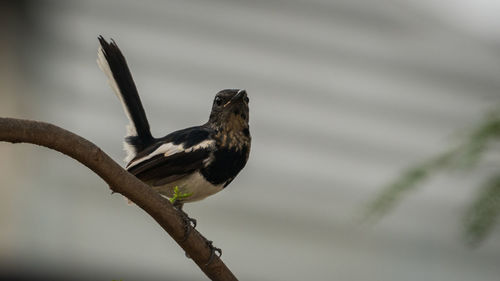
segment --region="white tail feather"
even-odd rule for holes
[[[99,47],[98,52],[97,64],[102,71],[106,75],[108,83],[111,87],[120,101],[126,115],[129,120],[129,124],[126,127],[127,133],[126,131],[126,136],[137,136],[137,132],[135,127],[132,121],[131,115],[126,106],[119,88],[114,78],[107,60],[104,54],[102,47]],[[136,153],[132,145],[127,144],[129,143],[124,142],[124,149],[127,155],[124,161],[128,163],[131,160],[135,157]]]

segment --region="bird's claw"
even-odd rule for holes
[[[213,246],[213,241],[207,240],[206,242],[208,247],[210,248],[211,252],[208,262],[204,265],[207,266],[212,263],[216,255],[219,259],[222,255],[222,250],[219,248]]]
[[[192,223],[192,228],[196,228],[197,224],[197,220],[193,218],[188,217],[188,219],[190,223],[191,225]]]
[[[196,219],[190,218],[187,213],[185,213],[182,209],[182,204],[176,206],[180,213],[184,222],[185,231],[185,235],[183,239],[182,238],[182,242],[187,240],[192,230],[196,227],[197,223]],[[213,242],[209,240],[202,236],[206,242],[207,248],[208,246],[211,251],[210,256],[208,262],[204,265],[207,266],[212,263],[216,255],[219,259],[222,255],[222,250],[219,248],[213,246]],[[186,253],[186,257],[190,258],[188,254]]]
[[[196,219],[190,218],[186,213],[181,210],[182,217],[183,217],[185,232],[184,238],[182,240],[183,242],[187,240],[192,230],[192,229],[196,228],[197,223]]]

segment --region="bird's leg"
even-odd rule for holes
[[[189,217],[187,213],[186,213],[182,210],[183,206],[183,203],[178,202],[180,201],[175,201],[174,203],[174,207],[176,207],[180,212],[184,220],[185,224],[185,236],[182,241],[188,240],[187,239],[192,229],[196,227],[196,223],[197,223],[195,219]],[[216,255],[220,258],[222,255],[222,250],[219,248],[213,246],[213,241],[211,241],[207,239],[202,235],[201,235],[205,241],[207,246],[211,251],[211,253],[208,262],[204,266],[208,266],[214,259]],[[189,258],[187,254],[185,255]]]
[[[194,229],[196,227],[197,223],[196,219],[192,218],[189,217],[187,213],[182,210],[183,206],[183,203],[176,203],[178,204],[174,204],[174,205],[181,213],[185,219],[187,219]]]
[[[185,235],[182,241],[186,241],[192,229],[196,227],[197,223],[196,219],[190,218],[187,213],[186,213],[182,210],[183,204],[178,201],[174,202],[174,207],[176,207],[180,212],[183,218],[185,225]]]

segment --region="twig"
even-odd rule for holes
[[[30,143],[46,147],[60,152],[80,162],[96,173],[109,185],[113,192],[120,193],[129,199],[155,219],[160,226],[183,248],[186,253],[211,280],[238,280],[220,258],[216,258],[209,265],[205,265],[210,258],[211,252],[203,236],[196,230],[191,231],[188,239],[183,240],[185,232],[184,221],[180,214],[169,201],[160,195],[147,185],[129,173],[114,161],[98,147],[89,141],[75,134],[54,125],[42,122],[8,118],[0,118],[0,141],[15,143]]]

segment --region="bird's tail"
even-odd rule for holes
[[[113,40],[109,43],[101,36],[98,37],[100,45],[98,52],[98,57],[97,62],[102,71],[106,74],[110,85],[122,103],[124,110],[130,122],[127,128],[127,133],[125,140],[124,147],[127,153],[125,161],[129,161],[140,151],[152,143],[154,139],[151,134],[149,124],[143,107],[136,87],[126,61],[119,48]]]

